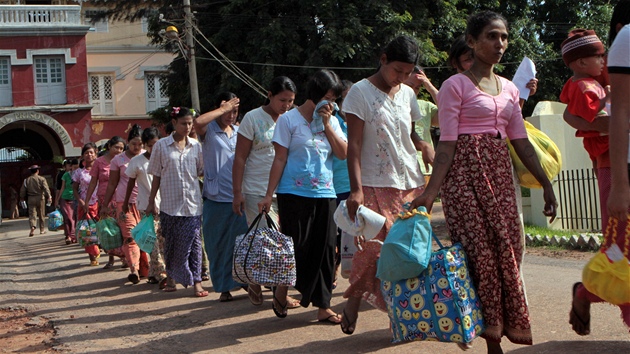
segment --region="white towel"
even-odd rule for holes
[[[366,240],[374,238],[381,230],[385,222],[386,218],[381,215],[362,205],[359,206],[354,222],[349,218],[346,201],[342,201],[337,208],[334,214],[334,221],[341,230],[351,235],[356,236],[363,235]]]

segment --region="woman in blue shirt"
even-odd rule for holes
[[[275,156],[270,172],[268,188],[265,197],[259,204],[259,211],[269,210],[274,192],[277,197],[279,218],[283,233],[293,238],[296,259],[297,279],[295,287],[302,295],[301,305],[306,308],[311,304],[319,308],[317,320],[338,325],[341,321],[341,317],[330,309],[330,303],[334,270],[336,227],[333,219],[336,195],[333,183],[332,155],[342,159],[346,159],[347,145],[346,140],[334,115],[334,101],[341,95],[342,85],[337,75],[329,70],[320,70],[314,74],[307,84],[307,100],[300,106],[280,116],[276,124],[273,140]],[[286,300],[287,287],[274,288],[273,310],[278,317],[283,318],[287,316],[287,305]]]

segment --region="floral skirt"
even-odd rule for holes
[[[450,169],[443,183],[441,191],[443,208],[450,236],[453,242],[460,242],[467,253],[470,271],[482,304],[483,312],[487,329],[482,336],[491,341],[500,342],[503,334],[512,342],[520,344],[532,344],[532,338],[529,314],[520,268],[524,251],[524,246],[516,200],[511,161],[505,141],[491,136],[481,135],[461,135],[457,142],[456,152]]]
[[[369,241],[363,244],[363,250],[355,253],[353,257],[351,274],[349,279],[350,285],[344,294],[344,298],[353,297],[358,298],[362,298],[376,308],[384,311],[388,311],[381,292],[380,280],[376,278],[377,262],[381,248],[381,243]],[[386,217],[385,225],[374,239],[375,240],[384,241],[391,227],[399,212],[403,210],[403,204],[410,202],[422,193],[425,187],[407,190],[401,190],[393,188],[363,187],[364,201],[364,206]]]

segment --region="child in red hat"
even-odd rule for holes
[[[604,110],[608,98],[609,88],[605,89],[593,78],[601,74],[604,66],[604,46],[593,30],[575,29],[570,32],[568,38],[561,43],[562,56],[565,63],[573,72],[573,76],[565,83],[560,96],[561,102],[566,103],[568,112],[582,118],[591,123],[599,117],[608,115]],[[583,144],[593,162],[595,170],[602,167],[610,167],[610,162],[608,156],[608,136],[599,132],[578,130],[575,136],[584,138]]]

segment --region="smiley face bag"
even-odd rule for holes
[[[485,330],[480,300],[469,275],[466,256],[462,246],[458,243],[448,248],[443,247],[433,232],[432,237],[440,247],[439,251],[432,252],[428,267],[416,277],[394,282],[382,281],[381,287],[387,306],[393,338],[392,343],[404,341],[431,341],[469,343]]]

